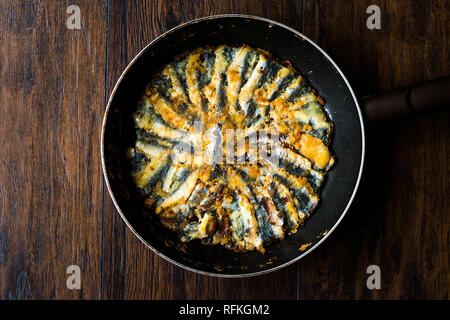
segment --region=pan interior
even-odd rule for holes
[[[225,275],[239,275],[266,271],[289,263],[313,248],[327,232],[331,230],[340,219],[353,195],[358,180],[362,162],[363,144],[362,128],[357,106],[349,86],[330,60],[313,44],[296,33],[280,25],[263,20],[240,17],[225,16],[196,21],[170,31],[149,45],[130,66],[113,93],[104,127],[104,160],[106,177],[113,197],[123,217],[138,236],[153,249],[173,262],[188,268],[207,273]],[[126,150],[134,143],[134,126],[131,115],[139,98],[142,94],[152,75],[182,52],[206,45],[220,45],[222,44],[238,46],[244,44],[257,48],[265,49],[281,59],[290,61],[296,70],[305,76],[310,85],[317,90],[325,102],[325,108],[335,127],[330,148],[336,159],[335,165],[328,173],[322,191],[319,205],[304,226],[281,242],[277,242],[267,247],[265,255],[255,251],[240,253],[231,251],[219,246],[206,246],[197,241],[193,241],[180,246],[178,237],[160,225],[159,220],[151,215],[144,212],[132,181],[127,172]],[[298,250],[303,246],[304,250]]]

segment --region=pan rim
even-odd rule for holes
[[[223,278],[243,278],[257,276],[269,273],[286,267],[298,261],[313,251],[328,238],[340,223],[350,208],[358,190],[363,171],[365,156],[365,132],[363,118],[360,106],[353,90],[350,84],[342,71],[330,56],[320,47],[313,41],[298,31],[282,23],[266,18],[257,16],[241,14],[218,14],[199,18],[188,21],[166,31],[154,39],[143,48],[130,62],[123,71],[110,94],[102,122],[102,128],[100,146],[102,170],[108,191],[116,209],[127,226],[140,241],[155,253],[169,262],[186,270],[196,273],[209,276]],[[217,19],[218,18],[239,18],[257,20],[269,23],[283,28],[299,36],[303,39],[307,41],[323,54],[328,61],[332,64],[344,81],[352,96],[358,114],[361,131],[361,161],[357,179],[350,198],[345,208],[339,218],[334,224],[332,228],[313,246],[303,253],[291,260],[278,266],[264,270],[250,273],[237,274],[217,273],[204,271],[193,268],[176,261],[165,255],[149,244],[134,228],[130,223],[120,208],[111,188],[107,173],[104,150],[104,137],[106,124],[112,101],[119,86],[130,68],[142,55],[146,51],[156,42],[179,29],[192,24],[207,20]]]

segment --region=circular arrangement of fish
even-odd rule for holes
[[[320,190],[327,172],[335,160],[328,150],[333,123],[327,119],[322,100],[308,84],[305,78],[286,61],[280,61],[264,50],[252,48],[246,45],[235,47],[223,45],[216,47],[203,47],[178,56],[153,77],[133,115],[136,131],[135,146],[128,151],[132,177],[148,208],[157,215],[164,226],[177,233],[183,242],[198,239],[205,244],[218,244],[237,251],[258,250],[263,253],[267,245],[297,231],[318,204]]]

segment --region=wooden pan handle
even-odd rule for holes
[[[428,111],[446,108],[450,107],[450,77],[433,80],[418,84],[396,89],[374,96],[366,97],[362,99],[362,103],[366,118],[370,121],[381,121],[402,118],[414,114],[423,113]]]

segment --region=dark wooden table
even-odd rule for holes
[[[323,47],[341,67],[359,96],[450,74],[450,10],[447,1],[351,1],[341,0],[319,1],[308,0],[284,1],[235,0],[219,1],[114,1],[58,1],[0,0],[0,299],[388,299],[409,298],[448,299],[450,286],[449,267],[449,115],[448,111],[368,129],[367,164],[356,202],[339,227],[322,246],[300,262],[268,275],[244,279],[220,279],[197,275],[172,265],[151,252],[126,228],[106,191],[101,171],[99,145],[102,119],[107,99],[122,70],[145,45],[161,33],[183,22],[199,17],[223,13],[238,13],[262,16],[279,21],[302,32]],[[66,286],[68,265],[80,265],[82,290],[69,290]],[[81,10],[81,31],[66,28],[67,6],[77,4]],[[366,7],[376,3],[381,9],[381,30],[368,30]],[[381,290],[368,290],[366,268],[373,264],[381,267]]]

